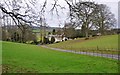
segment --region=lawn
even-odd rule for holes
[[[55,51],[43,48],[39,46],[23,44],[8,42],[3,42],[3,47],[2,51],[3,57],[2,63],[3,67],[3,73],[7,72],[8,73],[28,73],[32,72],[39,73],[118,73],[118,61],[116,60],[106,58],[98,57],[83,55],[76,54],[63,52]]]
[[[83,39],[85,38],[81,38],[74,40],[70,40],[65,42],[61,42],[56,44],[57,43],[49,45],[47,46],[58,48],[71,50],[75,50],[78,51],[82,49],[87,51],[92,50],[100,50],[98,51],[103,50],[109,50],[113,51],[111,50],[115,51],[118,50],[118,35],[109,35],[105,36],[95,37],[94,38],[87,40]],[[116,52],[115,52],[113,53],[118,53]]]
[[[2,42],[0,40],[0,67],[2,63]]]

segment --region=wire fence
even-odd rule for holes
[[[63,47],[60,48],[65,49],[64,51],[69,52],[80,54],[83,54],[95,56],[105,57],[109,58],[116,59],[120,60],[120,50],[119,50],[116,48],[117,49],[113,48],[98,48],[100,47],[92,48],[73,48],[72,46],[68,47],[63,46],[65,47],[61,48]],[[67,49],[68,50],[66,50],[66,49]]]
[[[87,49],[82,48],[78,50],[71,50],[71,51],[79,54],[83,54],[95,56],[108,57],[106,58],[119,59],[120,57],[120,50],[108,49],[96,49],[98,50],[94,49],[91,49],[87,48],[89,49],[85,48]]]

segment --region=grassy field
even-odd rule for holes
[[[114,51],[118,50],[118,35],[106,35],[108,36],[103,36],[92,38],[93,39],[86,40],[83,38],[78,39],[74,40],[70,40],[65,42],[62,42],[55,44],[48,45],[48,46],[58,48],[72,50],[80,51],[78,50],[82,49],[87,51],[91,50],[95,50],[93,49],[98,50],[99,48],[99,51],[102,50],[106,49],[104,50],[109,49]],[[113,52],[116,53],[118,52]]]
[[[31,31],[34,31],[32,32],[36,34],[37,40],[38,41],[42,40],[41,39],[41,38],[40,34],[41,36],[41,31],[39,29],[35,29]],[[46,31],[46,34],[48,34],[48,31]],[[44,33],[44,31],[42,31],[42,33]],[[42,35],[43,35],[43,34],[42,34]]]
[[[106,58],[83,55],[76,54],[63,52],[55,51],[43,48],[39,46],[23,44],[7,42],[3,42],[3,51],[2,49],[3,57],[2,63],[3,67],[3,72],[12,73],[26,73],[30,72],[43,73],[118,73],[118,61],[116,60]]]
[[[0,66],[2,63],[2,42],[0,40]]]

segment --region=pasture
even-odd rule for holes
[[[75,40],[71,40],[63,42],[57,43],[58,44],[54,43],[56,44],[47,45],[47,46],[57,48],[64,49],[73,50],[80,51],[78,50],[90,51],[95,50],[93,51],[99,52],[103,50],[104,53],[106,53],[105,50],[114,51],[115,51],[114,54],[118,54],[119,53],[115,50],[118,50],[118,35],[108,35],[106,36],[94,37],[90,39],[86,40],[84,38],[80,38]],[[111,53],[110,51],[109,53]]]
[[[43,48],[39,46],[33,45],[24,44],[8,42],[2,42],[2,48],[3,46],[2,53],[2,57],[3,73],[36,73],[118,73],[118,61],[116,60],[106,58],[98,57],[83,55],[76,54],[63,52],[55,51],[49,49]]]

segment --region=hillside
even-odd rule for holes
[[[57,43],[49,45],[47,46],[58,48],[64,49],[68,49],[71,50],[72,48],[72,50],[87,49],[94,49],[98,48],[99,49],[103,49],[104,50],[105,49],[118,50],[118,35],[109,35],[105,36],[96,37],[86,40],[84,38],[80,38],[75,40],[71,40],[63,42],[58,43],[56,44]]]
[[[8,42],[3,42],[3,47],[2,52],[3,58],[2,56],[3,73],[36,73],[116,73],[118,72],[117,67],[118,69],[118,64],[117,66],[118,61],[116,60],[110,59],[99,57],[95,57],[91,56],[83,55],[76,54],[63,52],[55,51],[48,49],[43,48],[39,46],[23,44]]]

